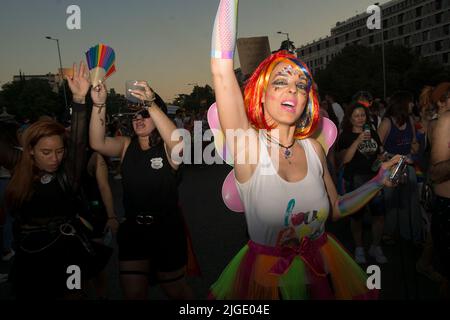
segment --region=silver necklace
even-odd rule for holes
[[[46,173],[45,174],[41,176],[40,181],[41,183],[45,185],[49,183],[54,179],[54,175]]]

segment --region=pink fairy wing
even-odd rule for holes
[[[337,137],[338,131],[334,123],[326,117],[322,117],[317,128],[311,137],[317,140],[322,146],[326,154],[327,154],[335,142]]]
[[[215,103],[210,106],[207,115],[208,122],[214,136],[214,140],[215,148],[218,153],[223,160],[228,164],[232,166],[234,165],[233,157],[227,146],[225,140],[225,136],[220,125],[218,113],[216,103]]]
[[[223,184],[222,189],[222,195],[225,205],[232,211],[242,213],[244,212],[244,207],[240,198],[240,196],[237,188],[235,179],[234,170],[232,170],[227,176]]]

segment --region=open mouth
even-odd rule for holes
[[[138,121],[135,125],[136,129],[144,129],[145,127],[145,123],[144,125],[143,121]]]
[[[284,101],[281,104],[282,109],[284,109],[286,111],[293,113],[295,113],[296,107],[296,101],[288,100]]]

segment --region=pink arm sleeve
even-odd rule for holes
[[[233,59],[236,41],[237,25],[238,0],[221,0],[219,6],[216,17],[212,37],[212,42],[211,57],[218,59]]]

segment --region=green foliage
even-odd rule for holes
[[[177,98],[173,102],[173,104],[178,106],[187,110],[196,110],[200,108],[206,108],[210,106],[215,100],[215,96],[212,88],[208,85],[201,87],[196,85],[193,89],[192,93],[188,95],[186,94],[179,94]]]
[[[317,72],[315,79],[319,87],[320,94],[333,93],[338,101],[346,102],[350,100],[353,94],[361,90],[369,91],[376,97],[383,97],[383,79],[382,56],[381,47],[348,46],[341,51],[328,65],[326,69]],[[450,68],[446,68],[438,63],[416,56],[407,47],[385,45],[387,97],[397,90],[407,90],[413,93],[417,98],[421,89],[426,85],[434,85],[446,79],[450,79]]]
[[[25,119],[23,118],[36,119],[42,115],[61,115],[64,111],[64,102],[61,103],[57,93],[53,92],[48,82],[48,81],[40,79],[31,79],[7,83],[2,86],[2,91],[0,92],[1,100],[9,113],[15,115],[17,119]]]

